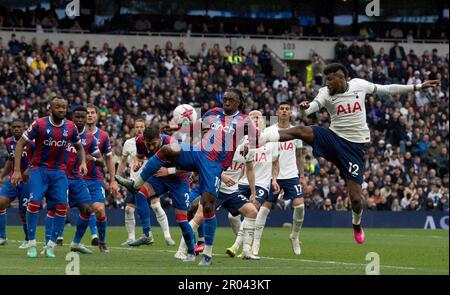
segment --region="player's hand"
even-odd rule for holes
[[[249,148],[248,144],[244,144],[244,145],[240,147],[240,151],[239,151],[241,155],[241,156],[245,158],[247,156],[249,149]]]
[[[28,168],[24,171],[23,176],[23,181],[26,182],[28,181],[30,172],[30,168]]]
[[[167,176],[169,175],[168,170],[168,168],[166,167],[161,167],[157,172],[155,175],[157,177],[162,177]]]
[[[85,162],[81,163],[79,168],[79,172],[81,176],[85,176],[86,175],[88,171],[87,166]]]
[[[17,185],[22,182],[22,175],[20,171],[14,171],[13,175],[11,177],[11,182],[13,185]]]
[[[140,170],[143,164],[143,161],[135,161],[133,167],[133,171],[135,172],[139,171],[139,168]]]
[[[222,182],[223,182],[228,186],[230,187],[236,184],[236,182],[231,178],[225,175],[222,175]]]
[[[272,182],[273,190],[273,194],[279,194],[280,192],[280,188],[279,184],[275,181]]]
[[[310,102],[308,101],[304,101],[300,103],[299,106],[301,110],[305,110],[309,108],[310,104]]]
[[[251,194],[249,198],[249,201],[254,204],[256,204],[254,205],[258,204],[258,201],[256,199],[256,194]]]
[[[119,189],[118,183],[114,180],[110,182],[110,187],[111,193],[114,197],[116,196]]]
[[[438,80],[429,80],[422,83],[422,89],[432,88],[437,87],[440,85],[440,81]]]

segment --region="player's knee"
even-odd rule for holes
[[[257,216],[257,210],[255,206],[249,206],[247,210],[246,211],[245,217],[250,218],[255,219]]]
[[[86,216],[89,216],[88,218],[89,220],[89,218],[91,214],[91,209],[89,205],[82,205],[79,209],[80,213]]]
[[[4,197],[0,197],[0,210],[4,210],[8,208],[10,202],[8,198]]]
[[[57,204],[55,207],[55,215],[59,216],[60,217],[66,217],[67,215],[68,209],[68,205],[64,204]]]

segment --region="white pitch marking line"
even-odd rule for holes
[[[266,257],[260,256],[261,259],[273,260],[290,261],[296,261],[314,263],[332,264],[336,265],[357,266],[365,266],[368,264],[360,263],[341,262],[337,261],[327,261],[304,259],[281,258],[273,257]],[[173,250],[161,250],[157,249],[153,250],[142,249],[123,247],[116,247],[108,247],[111,249],[124,250],[131,251],[152,252],[175,253],[177,252]],[[410,267],[397,266],[385,265],[379,265],[383,268],[388,268],[406,270],[415,270],[418,268]],[[22,243],[22,241],[8,240],[9,242],[18,243]],[[223,257],[228,255],[222,254],[214,254],[214,256],[219,256]],[[36,242],[39,244],[45,244],[42,242]]]

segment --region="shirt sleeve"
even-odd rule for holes
[[[80,143],[81,141],[77,128],[75,125],[72,125],[72,130],[73,130],[71,138],[71,141],[74,143]]]
[[[23,134],[22,136],[26,141],[30,142],[34,140],[37,136],[39,133],[39,124],[37,120],[30,125],[30,126]]]
[[[303,141],[299,139],[296,139],[295,141],[295,145],[297,149],[299,149],[303,147]]]
[[[329,96],[328,91],[326,87],[324,87],[320,89],[318,94],[310,104],[309,108],[305,110],[306,115],[309,115],[318,111],[322,108],[325,107],[326,101]]]
[[[145,156],[146,152],[146,148],[141,136],[136,139],[136,154],[139,156]]]
[[[128,157],[130,154],[130,141],[128,140],[126,141],[125,141],[122,151],[122,157]]]

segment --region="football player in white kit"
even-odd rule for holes
[[[273,162],[278,158],[278,144],[266,143],[266,144],[258,148],[250,150],[249,156],[253,156],[253,167],[255,178],[255,193],[252,192],[250,182],[245,173],[239,180],[238,185],[240,194],[244,196],[252,202],[259,211],[261,205],[265,202],[269,195],[269,190],[271,183]],[[239,226],[240,220],[240,216],[236,216],[234,219],[229,216],[230,222],[233,226],[234,230],[238,229],[237,237],[233,245],[225,251],[231,257],[235,257],[242,243],[243,237],[243,226]],[[249,114],[255,125],[262,133],[264,131],[266,124],[265,120],[261,112],[257,110],[253,110]]]
[[[362,187],[364,168],[363,156],[366,150],[365,144],[370,142],[370,132],[366,120],[365,98],[367,94],[391,95],[407,93],[422,89],[439,86],[439,80],[431,80],[415,85],[401,85],[397,84],[385,85],[374,84],[362,79],[352,79],[348,82],[348,72],[342,64],[334,63],[327,66],[324,70],[326,77],[326,87],[321,88],[312,102],[301,102],[300,107],[307,116],[324,108],[331,114],[331,124],[329,128],[325,128],[317,126],[298,126],[283,130],[269,130],[261,137],[261,141],[276,142],[284,142],[299,138],[313,147],[313,153],[316,158],[322,157],[335,164],[346,181],[351,201],[352,213],[352,221],[355,241],[359,244],[364,243],[365,239],[364,231],[360,224],[362,215]]]
[[[258,255],[260,246],[260,242],[268,214],[273,206],[277,201],[280,191],[283,190],[284,194],[283,198],[286,200],[291,200],[291,204],[294,210],[293,211],[292,231],[289,237],[295,255],[300,255],[301,251],[299,239],[300,230],[302,226],[305,212],[304,201],[300,179],[303,175],[303,159],[301,150],[303,146],[302,141],[298,139],[294,139],[286,142],[274,143],[274,148],[278,153],[278,157],[273,158],[273,165],[271,170],[271,184],[269,193],[259,211],[256,221],[255,237],[252,248],[252,254]],[[267,128],[265,132],[269,133],[278,130],[283,130],[292,127],[290,120],[292,115],[291,106],[286,101],[278,105],[276,113],[278,120],[276,124]]]
[[[145,163],[136,156],[136,138],[144,133],[145,127],[145,119],[136,119],[134,125],[135,136],[125,141],[122,151],[122,157],[117,170],[117,175],[123,176],[127,163],[131,166],[130,173],[130,178],[135,179],[140,173]],[[128,192],[125,201],[126,206],[125,209],[125,225],[128,235],[127,240],[121,245],[123,246],[128,245],[135,241],[135,217],[136,201],[135,196]],[[163,231],[167,245],[172,246],[176,244],[171,237],[168,222],[167,216],[164,210],[162,209],[159,198],[156,198],[151,200],[151,206],[155,213]],[[140,210],[149,210],[148,206],[142,206],[137,210],[140,214]]]

